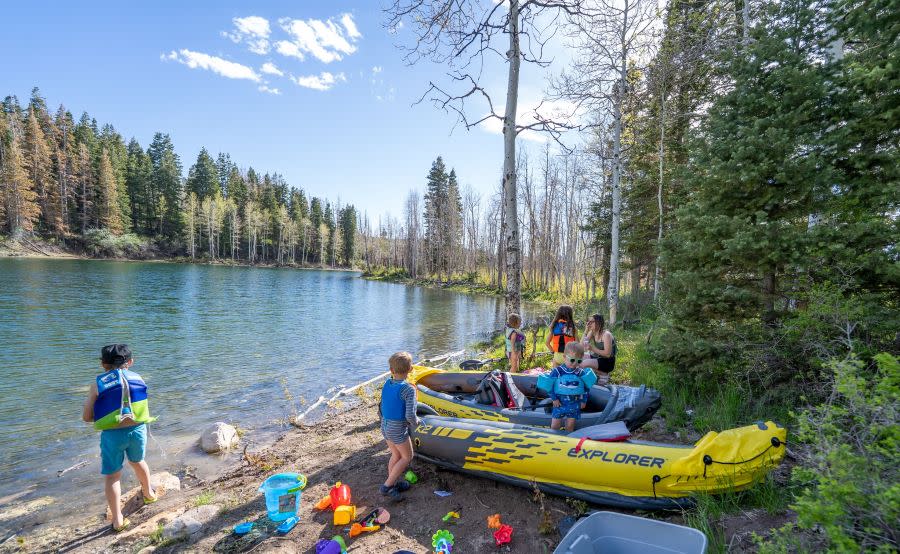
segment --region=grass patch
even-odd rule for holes
[[[216,494],[212,491],[202,491],[198,496],[194,498],[192,504],[196,507],[212,504]]]
[[[148,536],[149,544],[157,547],[158,548],[162,548],[176,544],[184,541],[186,539],[182,537],[167,539],[165,539],[163,535],[164,526],[160,523],[155,530]],[[137,545],[148,546],[143,540]]]

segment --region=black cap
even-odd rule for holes
[[[114,344],[105,346],[101,350],[101,359],[103,363],[110,364],[117,366],[121,365],[132,359],[132,353],[127,344]]]

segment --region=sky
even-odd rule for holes
[[[77,117],[85,110],[101,124],[111,123],[127,140],[134,136],[145,148],[157,130],[170,134],[187,172],[202,146],[214,154],[227,151],[239,167],[283,174],[290,184],[304,188],[309,194],[353,204],[373,217],[389,212],[398,217],[409,190],[422,189],[432,161],[439,155],[457,171],[461,185],[469,185],[486,197],[497,190],[504,149],[498,124],[468,130],[456,124],[456,117],[425,102],[414,105],[432,81],[447,84],[446,67],[428,62],[407,65],[397,44],[410,44],[409,26],[389,30],[376,1],[133,2],[111,1],[73,2],[33,0],[8,4],[3,11],[7,23],[0,35],[0,97],[14,93],[24,105],[36,85],[54,112],[61,103]],[[520,112],[540,101],[547,71],[524,66],[521,82]],[[499,62],[486,66],[483,79],[501,110],[505,100],[506,66]],[[540,147],[541,136],[526,136],[520,143]],[[475,107],[471,115],[484,115],[484,107]]]

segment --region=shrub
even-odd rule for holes
[[[84,234],[84,244],[85,250],[90,256],[121,258],[144,258],[148,256],[150,247],[148,241],[132,234],[115,235],[106,229],[91,229]]]
[[[900,362],[891,354],[879,354],[869,366],[854,356],[825,364],[833,373],[834,385],[829,399],[820,405],[802,410],[796,417],[797,423],[796,438],[808,444],[803,463],[794,469],[792,479],[803,487],[792,507],[799,515],[796,527],[803,530],[822,529],[831,552],[897,552],[900,537],[896,523],[900,517],[900,481],[898,471],[900,444],[900,425],[897,418],[900,401]],[[786,526],[762,547],[764,552],[784,552],[796,549],[797,539],[794,526]]]

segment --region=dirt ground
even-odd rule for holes
[[[101,552],[136,552],[151,544],[149,536],[162,524],[199,503],[198,498],[220,507],[216,516],[190,541],[156,546],[155,552],[314,552],[315,541],[342,533],[351,552],[393,552],[403,549],[418,553],[431,552],[431,534],[440,529],[448,529],[455,537],[454,552],[552,552],[560,538],[555,528],[546,536],[538,531],[542,517],[541,506],[531,491],[441,470],[426,462],[414,460],[412,468],[420,478],[400,503],[388,504],[378,490],[384,479],[388,455],[381,436],[374,406],[352,409],[316,426],[289,431],[270,447],[218,478],[209,482],[183,483],[183,490],[170,493],[153,505],[146,506],[129,516],[133,528],[116,536],[104,521],[100,507],[75,528],[35,530],[20,542],[14,539],[1,547],[12,551]],[[274,525],[267,522],[264,499],[257,489],[267,475],[284,471],[305,473],[309,483],[302,496],[299,524],[284,537],[274,534]],[[380,530],[350,539],[344,528],[332,526],[332,512],[317,512],[312,507],[339,479],[350,486],[359,515],[381,505],[391,513],[390,522]],[[487,516],[500,512],[502,521],[514,527],[512,544],[502,550],[496,547],[486,522]],[[562,498],[543,497],[544,508],[556,522],[573,511]],[[230,533],[233,525],[246,521],[257,521],[259,530],[240,540]],[[442,517],[452,510],[462,515],[456,524],[442,522]],[[434,494],[435,490],[448,490],[453,494],[443,499]]]
[[[601,506],[591,507],[560,498],[534,494],[529,490],[443,470],[426,462],[414,460],[412,468],[420,479],[398,504],[387,503],[378,490],[385,476],[388,455],[380,433],[376,408],[368,404],[331,416],[317,425],[288,431],[269,447],[255,453],[248,453],[240,464],[214,480],[182,479],[182,490],[169,492],[154,504],[142,507],[129,516],[133,526],[117,536],[111,532],[100,505],[77,524],[55,528],[44,526],[25,531],[0,545],[0,552],[108,552],[112,553],[229,552],[313,552],[316,541],[342,533],[351,553],[392,553],[402,549],[417,553],[431,552],[431,535],[440,529],[448,529],[455,537],[453,553],[492,552],[551,553],[561,539],[557,526],[562,519],[587,509],[608,509]],[[285,536],[275,534],[275,525],[267,521],[264,499],[257,489],[266,476],[280,472],[305,473],[309,481],[302,497],[299,524]],[[330,511],[318,512],[312,507],[338,480],[350,485],[359,516],[380,505],[391,513],[390,522],[379,530],[349,539],[349,527],[333,527]],[[782,524],[785,516],[770,517],[746,512],[722,522],[733,552],[755,551],[749,532],[765,533],[765,529]],[[200,504],[210,506],[211,518],[190,540],[168,543],[160,539],[159,527]],[[515,530],[510,545],[496,547],[486,517],[496,513]],[[654,419],[637,436],[648,440],[680,441],[664,434],[662,420]],[[258,529],[240,539],[231,533],[233,526],[244,521],[256,521]],[[462,516],[456,523],[443,523],[442,517],[453,510]],[[681,513],[652,515],[682,524]],[[434,494],[435,489],[453,493],[444,499]]]

